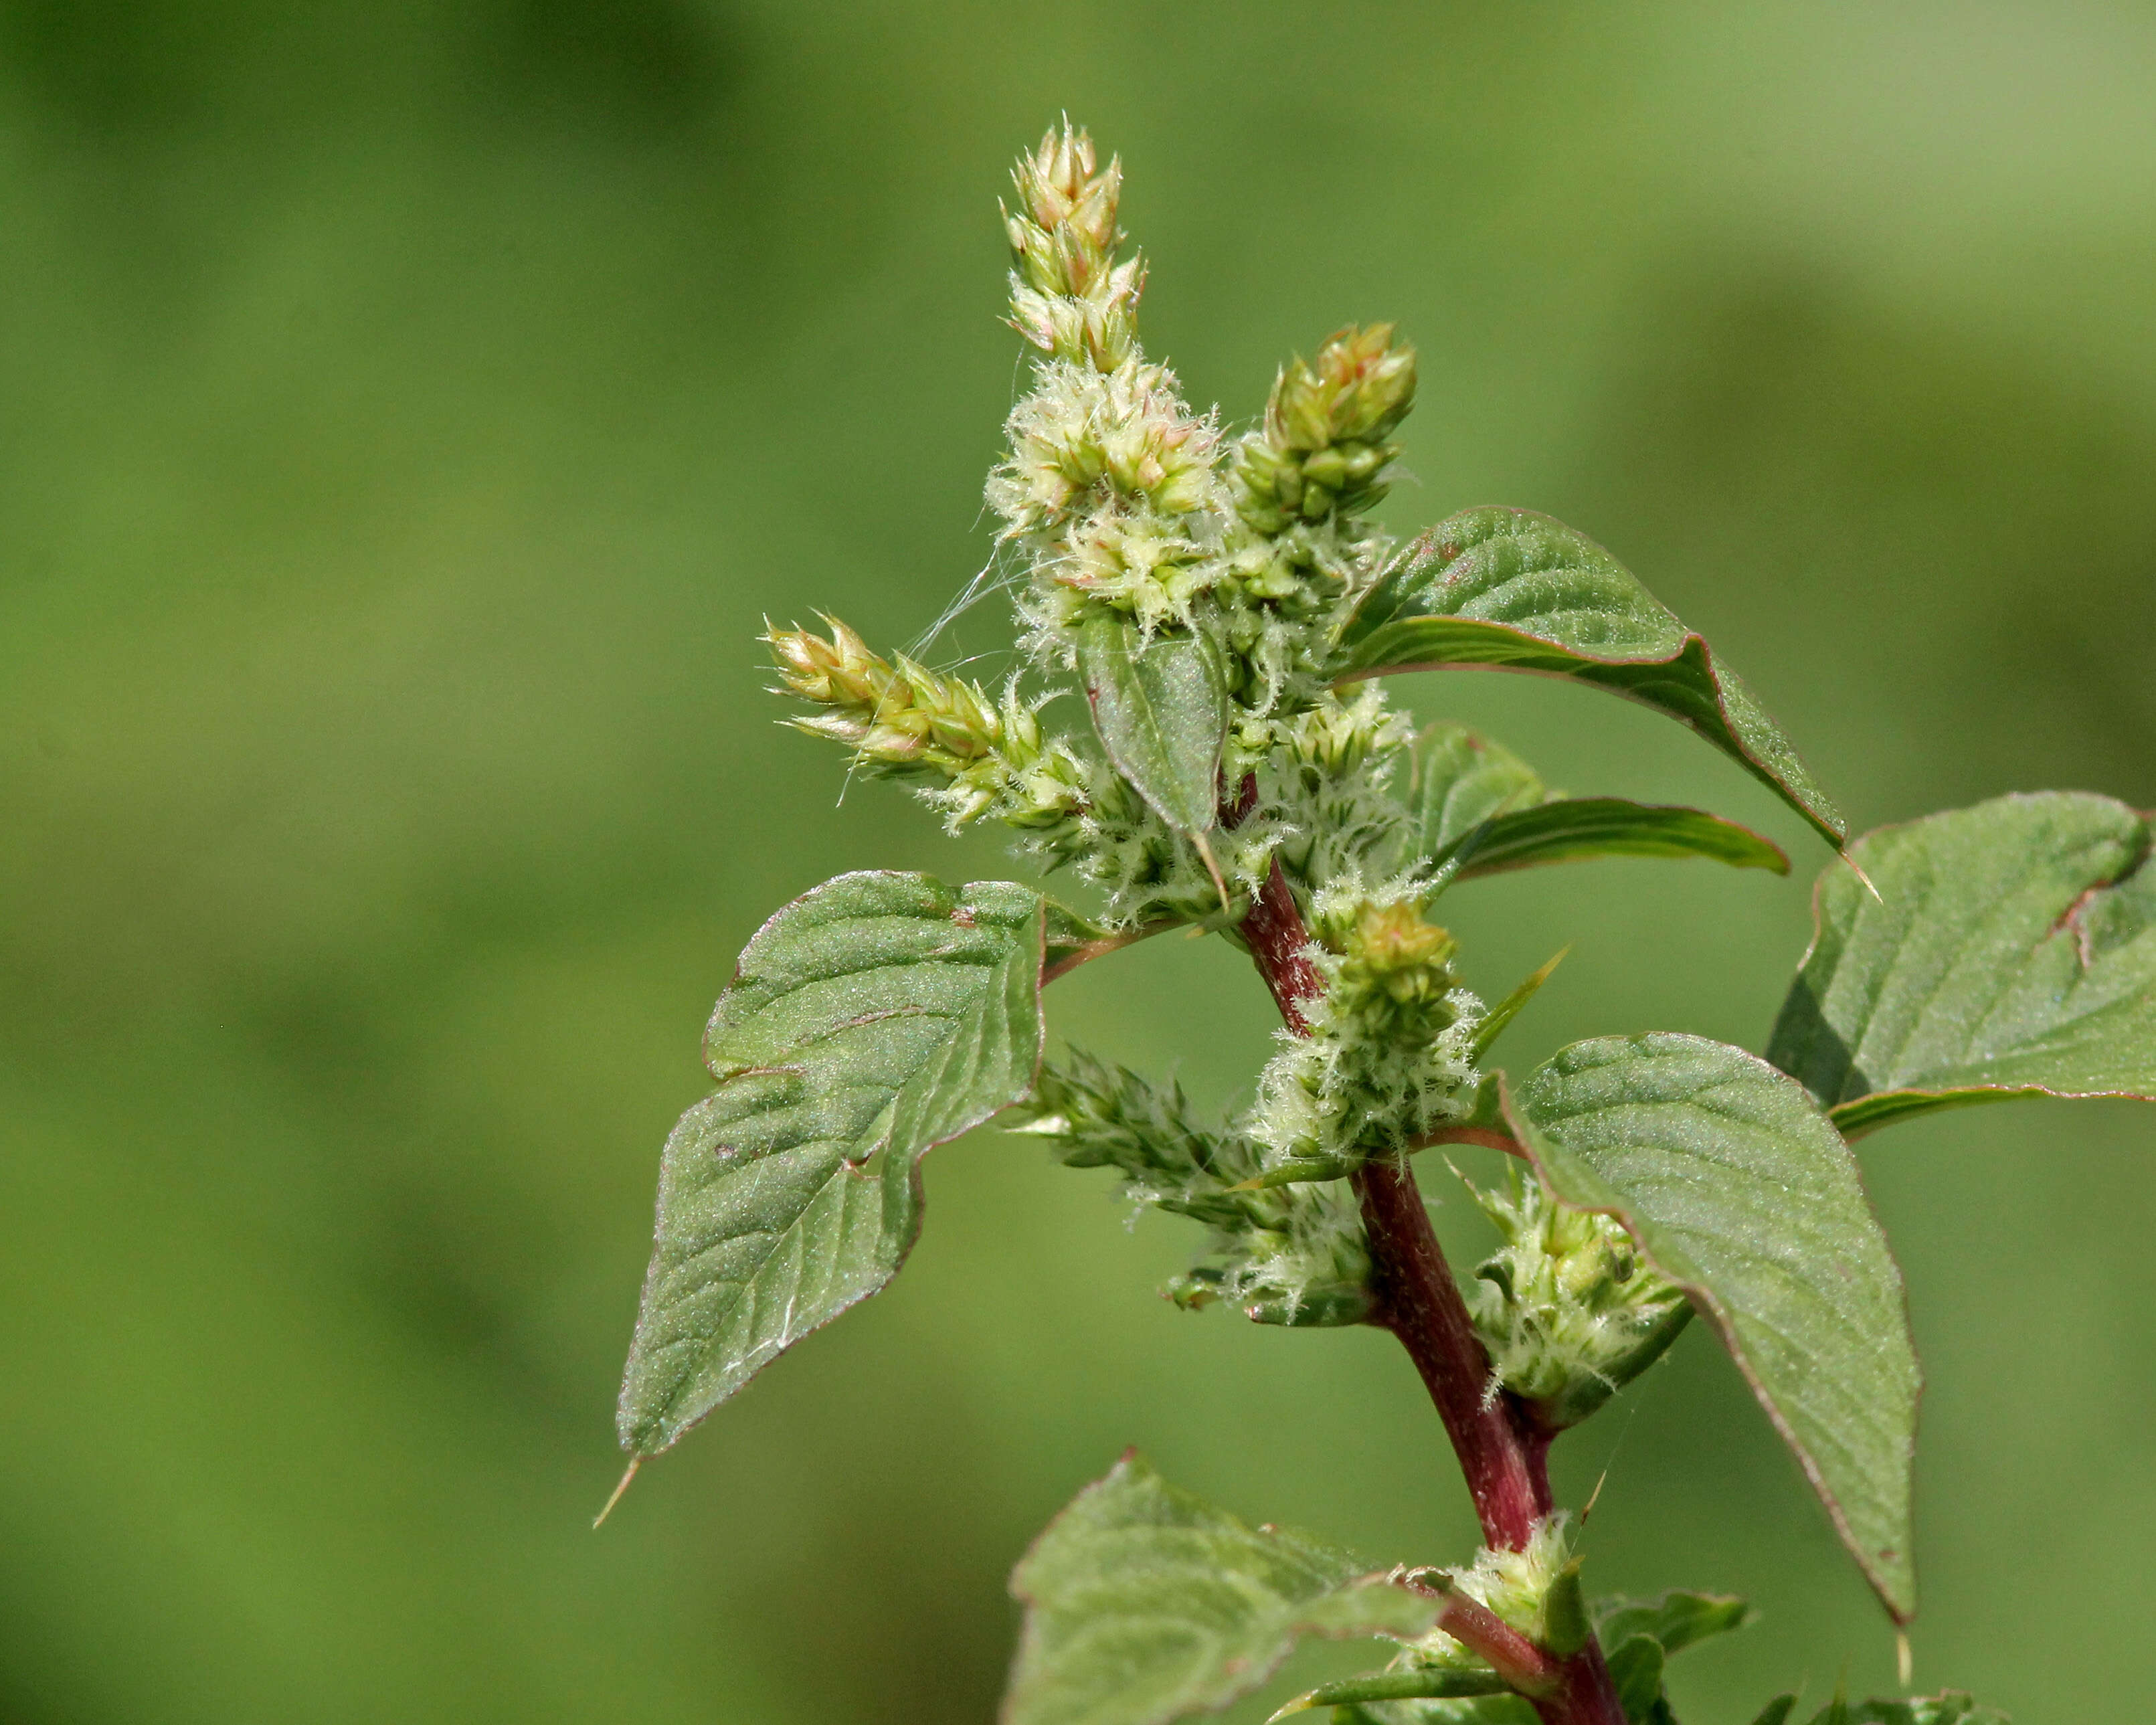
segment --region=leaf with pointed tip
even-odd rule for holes
[[[706,1060],[720,1087],[685,1114],[667,1141],[660,1173],[656,1238],[621,1393],[619,1423],[623,1445],[639,1458],[663,1450],[780,1353],[888,1282],[911,1248],[921,1222],[918,1158],[1027,1094],[1040,1061],[1043,907],[1038,894],[1011,883],[976,883],[957,892],[924,875],[874,870],[837,876],[782,909],[751,940],[706,1030]]]
[[[1504,507],[1465,511],[1429,531],[1360,603],[1343,631],[1332,673],[1337,682],[1452,665],[1480,666],[1564,678],[1612,691],[1676,718],[1745,768],[1839,848],[1845,836],[1845,823],[1749,689],[1607,552],[1586,536],[1546,516]]]
[[[1522,760],[1464,726],[1440,721],[1416,738],[1409,798],[1418,848],[1430,861],[1461,881],[1527,867],[1604,856],[1678,859],[1695,856],[1786,875],[1789,862],[1779,846],[1734,822],[1684,806],[1644,804],[1616,798],[1567,798],[1553,793]]]
[[[1190,1712],[1219,1707],[1259,1686],[1286,1656],[1298,1635],[1414,1636],[1433,1626],[1442,1603],[1392,1584],[1378,1567],[1332,1543],[1291,1529],[1255,1528],[1165,1482],[1134,1453],[1084,1491],[1049,1526],[1012,1575],[1012,1591],[1027,1609],[1003,1725],[1160,1725]]]
[[[1527,1077],[1510,1109],[1515,1134],[1558,1202],[1616,1216],[1656,1265],[1713,1324],[1792,1450],[1868,1579],[1897,1623],[1913,1615],[1916,1587],[1910,1552],[1910,1480],[1919,1379],[1899,1275],[1841,1137],[1799,1084],[1746,1051],[1689,1035],[1660,1034],[1573,1044]]]
[[[1191,633],[1158,634],[1144,639],[1134,622],[1106,614],[1086,623],[1079,635],[1078,663],[1098,733],[1111,763],[1171,827],[1194,838],[1212,829],[1218,819],[1219,764],[1229,717],[1225,671],[1218,649],[1206,636]]]
[[[2123,1096],[2156,1101],[2156,878],[2148,819],[2121,803],[2090,793],[2010,795],[1866,834],[1851,852],[1876,887],[1876,900],[1848,870],[1830,869],[1815,891],[1816,934],[1774,1029],[1768,1057],[1804,1083],[1849,1137],[1938,1110],[2025,1096]]]
[[[1502,1034],[1524,1009],[1554,973],[1571,949],[1568,946],[1552,957],[1486,1012],[1476,1028],[1469,1045],[1468,1058],[1479,1065]]]
[[[1790,868],[1786,855],[1772,842],[1737,823],[1685,806],[1644,804],[1614,797],[1558,800],[1499,815],[1461,843],[1457,879],[1464,880],[1527,867],[1599,857],[1705,858],[1738,868],[1762,868],[1785,875]]]

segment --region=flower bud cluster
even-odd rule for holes
[[[1188,1310],[1226,1301],[1257,1322],[1304,1327],[1361,1322],[1373,1309],[1368,1258],[1359,1215],[1341,1185],[1301,1184],[1257,1188],[1250,1183],[1262,1172],[1261,1148],[1245,1134],[1207,1131],[1193,1124],[1180,1086],[1155,1087],[1135,1074],[1073,1050],[1064,1065],[1045,1065],[1019,1131],[1049,1139],[1059,1160],[1073,1168],[1112,1167],[1122,1175],[1119,1194],[1133,1204],[1192,1217],[1212,1230],[1209,1249],[1194,1269],[1170,1283],[1168,1295]]]
[[[1061,744],[1045,744],[1035,713],[1009,692],[998,703],[977,685],[935,672],[901,654],[888,660],[874,653],[854,630],[828,617],[829,640],[805,630],[767,629],[765,635],[786,692],[814,703],[824,711],[785,721],[797,729],[839,742],[853,750],[857,763],[883,776],[927,778],[923,794],[944,810],[953,829],[989,812],[1022,829],[1070,823],[1086,808],[1084,765]]]
[[[1035,621],[1052,629],[1071,624],[1090,600],[1126,612],[1150,629],[1193,621],[1193,602],[1218,578],[1207,562],[1205,513],[1217,502],[1216,433],[1212,422],[1189,413],[1168,369],[1135,358],[1105,374],[1059,360],[1040,367],[1034,388],[1014,409],[1007,426],[1011,453],[990,477],[988,500],[1007,522],[1004,537],[1027,539],[1033,556]]]
[[[1028,533],[1077,526],[1101,501],[1115,501],[1160,536],[1166,524],[1205,507],[1212,501],[1214,429],[1188,414],[1165,367],[1137,362],[1103,374],[1065,363],[1043,367],[1040,386],[1014,411],[1009,425],[1014,450],[992,497],[1014,531]]]
[[[1460,983],[1450,967],[1459,944],[1446,930],[1425,920],[1419,903],[1402,901],[1360,906],[1332,982],[1336,1016],[1355,1022],[1375,1041],[1396,1048],[1414,1048],[1434,1040],[1458,1020]]]
[[[1067,126],[1050,132],[1014,170],[1018,208],[1003,213],[1014,255],[1012,322],[1042,354],[1032,386],[1006,424],[1010,452],[989,478],[987,499],[1005,523],[1004,539],[1025,543],[1034,564],[1027,608],[1029,646],[1052,662],[1068,663],[1067,628],[1094,603],[1134,615],[1148,631],[1168,624],[1192,625],[1195,599],[1219,579],[1214,552],[1226,511],[1215,423],[1189,410],[1172,371],[1145,360],[1135,338],[1135,309],[1144,274],[1139,259],[1117,264],[1120,165],[1101,168],[1089,137]]]
[[[1143,283],[1143,260],[1115,261],[1123,235],[1116,223],[1122,171],[1117,160],[1100,169],[1094,146],[1083,129],[1074,131],[1051,129],[1034,151],[1020,158],[1012,174],[1019,208],[1002,212],[1014,258],[1012,325],[1032,344],[1050,356],[1107,372],[1122,365],[1136,351],[1134,311]]]
[[[1374,685],[1363,685],[1348,700],[1322,691],[1298,709],[1244,726],[1246,745],[1265,757],[1258,775],[1260,802],[1287,830],[1281,849],[1281,863],[1303,881],[1348,887],[1342,899],[1350,911],[1368,896],[1360,883],[1365,875],[1385,878],[1421,860],[1412,846],[1403,843],[1400,805],[1389,788],[1412,741],[1412,728]]]
[[[1237,511],[1247,523],[1262,533],[1278,533],[1297,521],[1316,523],[1334,515],[1350,516],[1368,510],[1386,494],[1382,474],[1399,449],[1387,440],[1412,406],[1417,376],[1413,348],[1395,342],[1393,325],[1345,328],[1327,340],[1312,363],[1296,358],[1281,372],[1269,402],[1262,429],[1240,439],[1233,454]]]
[[[1497,1384],[1532,1404],[1546,1429],[1562,1429],[1584,1419],[1661,1354],[1689,1318],[1691,1309],[1681,1291],[1655,1271],[1620,1224],[1605,1215],[1567,1209],[1550,1200],[1538,1182],[1514,1172],[1505,1194],[1471,1188],[1505,1240],[1502,1249],[1479,1268],[1471,1309]]]
[[[1348,902],[1322,892],[1312,909],[1322,945],[1308,951],[1327,984],[1327,993],[1305,1009],[1312,1029],[1306,1037],[1288,1037],[1263,1075],[1255,1132],[1278,1159],[1318,1157],[1350,1164],[1402,1148],[1470,1111],[1479,1077],[1470,1051],[1483,1003],[1459,983],[1450,967],[1457,946],[1447,932],[1424,921],[1419,900],[1411,895]]]

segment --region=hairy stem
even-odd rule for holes
[[[1521,1549],[1553,1505],[1545,1470],[1548,1440],[1509,1394],[1486,1396],[1491,1366],[1431,1225],[1411,1168],[1404,1158],[1368,1163],[1354,1176],[1376,1279],[1380,1322],[1399,1339],[1422,1377],[1457,1455],[1489,1545]],[[1276,861],[1240,928],[1258,970],[1291,1030],[1307,1035],[1311,1026],[1302,1007],[1323,992],[1324,981],[1305,952],[1311,941],[1286,876]],[[1591,1637],[1584,1649],[1560,1663],[1553,1689],[1530,1698],[1544,1725],[1626,1725],[1599,1645]],[[1246,783],[1236,813],[1247,805],[1252,793]]]

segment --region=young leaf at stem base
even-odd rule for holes
[[[1262,1684],[1303,1633],[1338,1637],[1423,1635],[1435,1623],[1444,1603],[1394,1584],[1380,1567],[1312,1535],[1273,1527],[1255,1528],[1164,1481],[1134,1453],[1084,1491],[1049,1526],[1012,1575],[1012,1592],[1028,1609],[1002,1725],[1156,1725],[1224,1705]]]
[[[2088,793],[2007,796],[1866,834],[1851,852],[1878,889],[1875,899],[1845,869],[1830,868],[1815,890],[1815,937],[1777,1021],[1768,1058],[1806,1085],[1848,1137],[1939,1110],[2025,1096],[2156,1098],[2156,877],[2148,819],[2113,799]]]
[[[1845,839],[1846,824],[1749,689],[1602,547],[1553,519],[1522,510],[1485,506],[1464,511],[1430,529],[1361,602],[1343,632],[1332,674],[1337,681],[1448,666],[1479,666],[1561,677],[1610,690],[1680,720],[1770,788],[1838,849]]]
[[[1721,1336],[1892,1616],[1906,1623],[1916,1607],[1911,1541],[1911,1476],[1919,1378],[1899,1274],[1840,1136],[1799,1085],[1746,1051],[1689,1035],[1663,1034],[1575,1043],[1527,1077],[1507,1110],[1517,1139],[1558,1202],[1615,1216],[1664,1276],[1681,1286]]]
[[[706,1060],[720,1088],[686,1113],[669,1138],[661,1168],[655,1242],[622,1389],[619,1422],[623,1446],[639,1458],[663,1450],[780,1353],[890,1281],[918,1236],[922,1209],[916,1163],[926,1151],[967,1131],[1029,1091],[1040,1060],[1043,908],[1040,896],[1011,883],[976,883],[957,892],[922,875],[880,871],[839,875],[784,907],[751,941],[706,1031]]]

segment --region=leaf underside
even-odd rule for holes
[[[1466,880],[1527,867],[1598,857],[1619,856],[1669,859],[1703,858],[1740,868],[1763,868],[1786,875],[1789,861],[1777,845],[1736,823],[1685,806],[1643,804],[1613,797],[1558,800],[1500,815],[1462,844],[1457,879]]]
[[[1116,769],[1160,816],[1177,830],[1194,837],[1212,829],[1218,817],[1219,764],[1229,718],[1225,675],[1218,651],[1204,635],[1162,633],[1145,640],[1134,622],[1105,614],[1086,624],[1079,637],[1079,667],[1103,747]]]
[[[1522,868],[1605,856],[1674,859],[1696,857],[1787,874],[1789,860],[1778,846],[1741,824],[1682,806],[1644,804],[1617,798],[1568,798],[1551,793],[1537,774],[1511,752],[1460,725],[1441,721],[1417,737],[1410,799],[1417,847],[1431,864],[1455,866],[1456,880],[1467,880]]]
[[[885,1285],[901,1266],[921,1227],[918,1158],[1028,1093],[1040,1060],[1043,906],[1038,894],[1009,883],[978,883],[957,891],[923,875],[875,870],[841,875],[783,907],[752,939],[706,1031],[706,1060],[720,1087],[681,1117],[663,1153],[655,1240],[621,1394],[619,1423],[623,1445],[639,1457],[662,1451],[784,1349]]]
[[[1004,1725],[1155,1725],[1224,1705],[1263,1683],[1305,1632],[1334,1636],[1421,1635],[1435,1624],[1440,1603],[1390,1584],[1374,1564],[1329,1542],[1287,1528],[1255,1528],[1163,1481],[1141,1457],[1127,1454],[1106,1476],[1088,1486],[1045,1530],[1012,1575],[1012,1592],[1026,1607],[1025,1623],[1002,1717]]]
[[[1433,527],[1362,601],[1344,631],[1332,671],[1337,681],[1446,666],[1481,666],[1566,678],[1625,696],[1682,721],[1768,786],[1838,849],[1846,837],[1845,822],[1746,685],[1599,545],[1548,517],[1519,510],[1485,506],[1464,511]]]
[[[1526,1078],[1512,1107],[1515,1128],[1554,1198],[1571,1206],[1613,1214],[1715,1326],[1891,1615],[1906,1623],[1916,1605],[1910,1524],[1911,1472],[1919,1379],[1900,1277],[1842,1138],[1799,1086],[1748,1052],[1686,1034],[1661,1034],[1573,1044]]]
[[[2121,803],[2089,793],[2010,795],[1869,834],[1851,852],[1876,887],[1876,900],[1845,870],[1829,869],[1815,891],[1816,935],[1774,1027],[1768,1057],[1804,1083],[1848,1136],[1940,1110],[2026,1096],[2156,1097],[2156,875],[2148,819]]]

